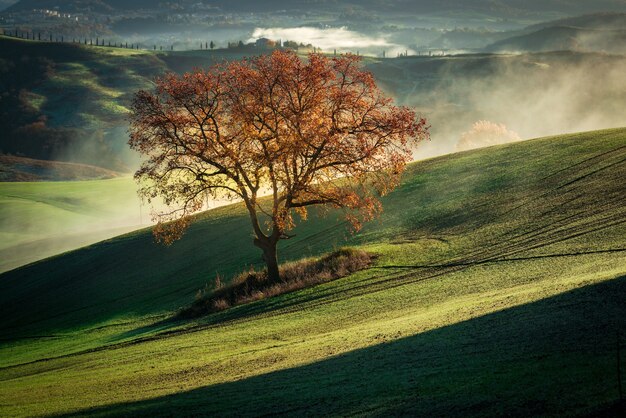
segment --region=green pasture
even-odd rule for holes
[[[444,156],[411,164],[400,187],[384,199],[385,214],[352,236],[338,214],[312,218],[295,230],[296,237],[281,244],[278,255],[284,260],[319,255],[341,246],[358,246],[380,256],[371,268],[333,282],[230,309],[192,321],[173,320],[177,308],[191,302],[197,289],[212,284],[217,272],[226,278],[260,261],[243,207],[235,204],[202,213],[183,239],[168,248],[155,244],[148,230],[141,230],[38,262],[0,275],[0,415],[141,416],[257,416],[265,414],[299,416],[587,416],[618,413],[617,356],[626,344],[626,183],[626,128],[539,139]]]
[[[0,182],[0,272],[65,251],[78,248],[122,233],[141,226],[142,220],[147,226],[149,219],[148,208],[141,209],[139,200],[136,194],[136,183],[129,177],[104,180],[55,182]]]

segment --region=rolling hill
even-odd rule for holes
[[[10,6],[18,2],[16,1],[18,0],[0,0],[0,12],[4,10]]]
[[[484,46],[484,51],[491,52],[513,52],[517,53],[530,52],[561,51],[591,51],[623,54],[625,50],[623,46],[625,34],[624,29],[626,25],[626,13],[620,12],[599,12],[538,23],[516,31],[498,33],[499,39],[493,41],[488,45]]]
[[[36,159],[63,161],[93,165],[114,171],[129,172],[137,163],[137,156],[128,149],[127,122],[126,118],[130,101],[137,90],[151,88],[155,77],[169,71],[190,71],[193,65],[204,66],[226,59],[237,59],[250,52],[237,50],[201,51],[168,54],[160,51],[136,50],[104,46],[99,47],[77,43],[53,43],[23,40],[0,35],[0,124],[6,133],[0,137],[0,153]],[[188,56],[196,56],[191,62]]]
[[[144,208],[143,213],[136,192],[136,183],[129,177],[118,177],[104,180],[12,182],[0,182],[0,273],[38,260],[100,241],[141,227],[143,221],[146,225],[149,219],[148,210]]]
[[[522,31],[528,33],[534,32],[541,29],[564,26],[591,29],[618,30],[623,29],[626,25],[626,13],[622,12],[602,12],[598,13],[586,14],[578,16],[570,17],[557,20],[545,22],[529,26]]]
[[[59,162],[33,159],[0,154],[0,182],[29,181],[62,181],[102,179],[107,179],[119,176],[119,173],[94,166],[82,164]]]
[[[551,26],[526,35],[522,35],[509,38],[496,42],[486,47],[487,52],[512,52],[516,53],[523,52],[570,51],[594,51],[621,54],[626,53],[626,29],[590,29],[567,26]]]
[[[283,260],[319,255],[342,245],[358,246],[379,256],[372,268],[326,284],[231,309],[190,322],[172,320],[176,308],[190,303],[196,290],[212,283],[216,273],[228,277],[261,260],[251,242],[248,220],[239,204],[202,213],[184,238],[167,249],[156,245],[146,229],[0,274],[0,415],[152,416],[187,415],[249,416],[267,413],[297,416],[308,415],[541,416],[619,414],[616,367],[618,347],[626,342],[626,208],[624,204],[626,165],[626,128],[538,139],[444,156],[411,164],[400,187],[384,199],[385,214],[356,235],[348,235],[339,216],[311,217],[279,251]]]
[[[0,124],[6,132],[0,139],[0,150],[14,155],[38,159],[67,161],[94,165],[118,171],[127,171],[136,158],[126,151],[125,121],[128,104],[134,91],[151,86],[151,79],[165,71],[163,63],[152,53],[117,48],[91,47],[74,43],[53,43],[30,41],[0,36],[0,88],[3,92],[0,102]]]
[[[299,0],[286,3],[278,0],[271,0],[260,3],[252,0],[238,0],[232,1],[214,0],[200,2],[226,10],[242,12],[261,11],[269,12],[279,10],[301,10],[318,11],[322,8],[326,11],[356,7],[379,12],[399,12],[422,13],[470,11],[502,16],[521,16],[541,12],[556,12],[564,14],[581,13],[600,10],[624,10],[626,6],[622,0],[597,0],[591,3],[583,0],[549,0],[539,1],[501,0],[496,2],[488,0],[454,0],[442,2],[434,2],[427,0],[394,0],[390,1],[376,0],[355,1],[351,0],[344,0],[328,2],[321,2],[317,0]],[[69,1],[49,0],[20,0],[7,10],[12,12],[37,8],[58,8],[68,11],[73,11],[120,12],[127,10],[155,10],[154,2],[143,0],[132,1],[112,0],[73,0]],[[157,10],[177,9],[192,9],[198,2],[189,0],[179,0],[157,4]]]
[[[626,70],[626,57],[619,55],[581,52],[505,55],[477,54],[439,57],[417,56],[390,59],[366,58],[365,64],[388,94],[405,104],[416,107],[431,120],[436,141],[423,147],[422,157],[452,151],[461,134],[480,118],[504,124],[526,138],[621,126],[626,105],[626,80],[622,75]],[[128,151],[125,113],[134,92],[142,88],[152,88],[152,78],[167,71],[182,72],[258,53],[252,49],[226,49],[187,51],[137,51],[115,48],[27,41],[0,36],[0,86],[5,92],[0,104],[0,124],[5,127],[6,135],[0,136],[0,151],[29,158],[66,161],[94,165],[117,171],[128,172],[137,165],[137,156]]]

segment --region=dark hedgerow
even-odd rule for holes
[[[230,307],[290,292],[321,283],[337,279],[366,268],[372,263],[374,256],[364,251],[348,248],[339,250],[317,259],[312,258],[286,263],[280,266],[280,280],[269,280],[266,270],[258,271],[252,269],[236,276],[228,286],[221,286],[222,278],[218,275],[216,279],[214,288],[206,288],[199,291],[194,302],[188,307],[179,310],[179,316],[183,318],[194,318],[210,313],[224,310]]]

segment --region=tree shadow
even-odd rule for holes
[[[375,337],[374,345],[306,365],[138,402],[121,403],[79,411],[68,416],[132,415],[137,416],[261,416],[265,415],[320,416],[370,415],[377,416],[525,416],[590,415],[619,410],[616,367],[617,333],[621,332],[623,346],[626,327],[626,275],[614,280],[584,287],[542,300],[408,337],[395,339],[394,330]]]

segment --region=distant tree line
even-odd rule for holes
[[[166,47],[154,44],[150,46],[138,43],[129,43],[125,41],[112,40],[106,40],[98,36],[94,37],[67,37],[64,35],[54,35],[50,33],[42,35],[42,32],[28,31],[13,29],[15,30],[1,29],[4,36],[35,41],[59,43],[74,43],[92,46],[104,46],[129,49],[160,50],[168,49],[172,51],[175,49],[174,43]],[[200,43],[200,49],[215,49],[216,45],[213,41]]]
[[[78,43],[91,46],[104,46],[131,49],[138,49],[160,51],[166,50],[175,51],[175,45],[171,44],[167,46],[159,45],[155,44],[149,45],[138,43],[129,43],[124,41],[114,40],[106,40],[102,37],[98,36],[94,37],[88,36],[71,37],[63,35],[55,35],[39,31],[12,29],[2,29],[3,35],[23,39],[46,42],[71,43]],[[226,47],[229,49],[271,50],[278,49],[308,50],[319,53],[323,51],[309,43],[309,44],[289,40],[283,41],[282,40],[276,41],[262,38],[254,42],[245,43],[241,40],[234,42],[228,42]],[[415,53],[411,56],[443,56],[447,55],[445,50],[436,51],[428,50],[429,51]],[[217,46],[214,41],[204,41],[199,43],[199,50],[215,50]],[[409,57],[409,50],[402,52],[397,52],[395,57],[400,58]],[[388,58],[387,52],[383,50],[380,56],[383,58]],[[337,55],[337,50],[335,49],[332,54]],[[360,55],[360,51],[356,51],[356,56]]]

